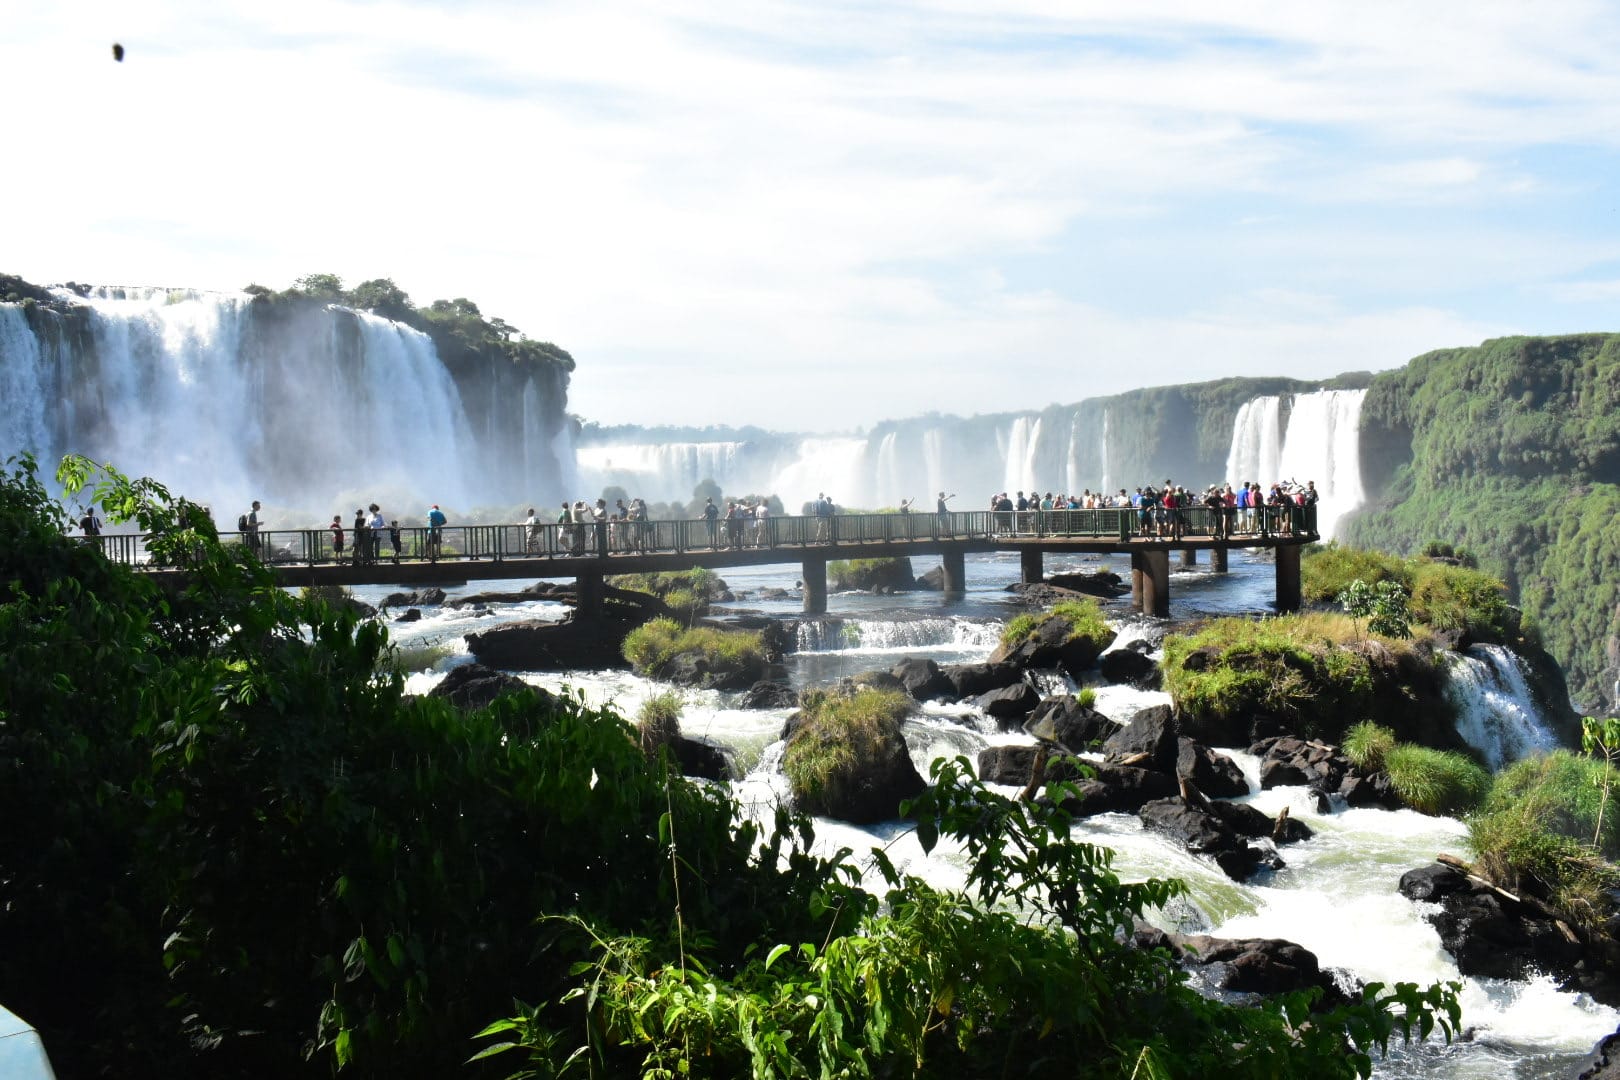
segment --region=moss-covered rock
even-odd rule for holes
[[[901,803],[919,794],[926,785],[911,759],[902,728],[914,705],[904,692],[866,688],[847,693],[812,692],[805,696],[800,712],[790,719],[783,764],[795,805],[807,812],[864,825],[897,818]]]
[[[861,591],[886,592],[911,590],[918,588],[909,557],[897,557],[832,561],[827,564],[828,587],[833,591]]]
[[[623,655],[637,673],[645,677],[704,689],[745,690],[768,675],[771,662],[757,632],[729,631],[706,626],[683,628],[673,619],[659,617],[636,628],[624,638]]]
[[[990,658],[990,664],[1011,663],[1022,669],[1061,669],[1074,676],[1095,666],[1100,655],[1113,641],[1116,635],[1095,600],[1083,599],[1056,604],[1046,612],[1018,616],[1010,621],[1003,632],[1000,644]]]

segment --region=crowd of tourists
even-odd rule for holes
[[[988,499],[992,531],[1003,536],[1068,531],[1066,512],[1105,509],[1131,510],[1135,516],[1135,535],[1181,539],[1193,522],[1189,511],[1200,507],[1199,532],[1221,539],[1242,535],[1292,535],[1299,529],[1310,530],[1311,517],[1291,511],[1316,506],[1319,496],[1314,482],[1277,481],[1266,487],[1255,481],[1209,485],[1201,491],[1165,480],[1162,484],[1106,492],[1087,489],[1076,495],[1040,491],[998,492]],[[618,498],[611,507],[605,499],[563,501],[554,519],[530,508],[522,527],[525,552],[532,555],[594,555],[604,546],[609,553],[644,553],[659,549],[657,527],[643,498]],[[399,520],[386,517],[377,503],[355,510],[349,527],[340,513],[326,526],[335,560],[364,565],[405,557],[440,558],[447,518],[438,504],[431,505],[415,551],[406,552]],[[708,545],[712,550],[770,546],[776,541],[769,499],[757,497],[725,500],[723,508],[710,496],[698,513]],[[794,539],[836,543],[838,507],[824,491],[804,506],[804,516],[814,519],[814,529]],[[267,557],[262,506],[256,499],[236,523],[243,544],[261,557]],[[957,496],[940,491],[935,502],[939,536],[953,535],[950,501]],[[78,522],[86,537],[99,537],[103,526],[92,505]],[[896,509],[900,515],[912,515],[915,499],[905,498]],[[689,537],[681,546],[695,546]]]

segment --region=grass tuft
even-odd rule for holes
[[[1359,768],[1366,772],[1383,771],[1387,755],[1396,745],[1396,738],[1392,730],[1370,721],[1363,721],[1352,726],[1346,734],[1341,748],[1347,757]]]
[[[1410,744],[1399,744],[1388,749],[1384,757],[1384,767],[1390,778],[1391,785],[1407,805],[1423,813],[1454,815],[1464,813],[1479,806],[1491,788],[1491,776],[1487,770],[1463,754]]]

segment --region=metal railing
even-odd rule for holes
[[[939,514],[850,514],[727,520],[594,521],[576,524],[524,524],[420,526],[346,533],[341,551],[330,528],[221,533],[224,542],[248,545],[266,563],[276,565],[372,565],[381,563],[573,558],[759,549],[799,550],[820,547],[960,541],[1016,542],[1045,539],[1088,539],[1128,542],[1135,539],[1315,538],[1315,508],[1289,505],[1240,510],[1192,507],[1175,510],[1124,508],[1007,512],[980,511]],[[145,535],[105,534],[84,539],[99,546],[109,559],[138,567],[159,568],[148,551]]]

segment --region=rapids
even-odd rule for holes
[[[1144,828],[1133,814],[1104,814],[1077,822],[1074,837],[1112,848],[1122,877],[1174,876],[1188,883],[1189,896],[1152,916],[1164,928],[1231,936],[1283,937],[1313,950],[1325,967],[1340,968],[1361,981],[1461,981],[1465,1039],[1398,1048],[1377,1065],[1377,1077],[1565,1077],[1573,1075],[1595,1042],[1620,1024],[1619,1012],[1557,989],[1545,977],[1522,983],[1463,978],[1423,917],[1423,906],[1402,898],[1395,886],[1403,871],[1426,864],[1439,852],[1464,853],[1466,829],[1459,820],[1372,809],[1316,810],[1302,788],[1258,789],[1258,761],[1239,747],[1226,749],[1250,778],[1250,801],[1272,816],[1285,806],[1316,832],[1312,840],[1283,849],[1287,869],[1243,883],[1231,882],[1218,868]],[[968,594],[962,603],[942,612],[938,594],[834,594],[830,621],[840,629],[804,641],[810,648],[787,657],[790,678],[798,686],[821,685],[853,672],[889,668],[900,655],[930,657],[941,663],[983,660],[993,648],[995,627],[1016,611],[1001,586],[1017,577],[1016,559],[983,555],[967,561]],[[746,775],[731,787],[745,811],[765,819],[786,793],[779,735],[788,710],[741,710],[733,694],[683,690],[685,732],[730,746]],[[1522,685],[1503,672],[1510,661],[1478,651],[1456,663],[1453,692],[1471,703],[1460,726],[1474,744],[1505,761],[1546,743]],[[406,680],[409,692],[426,692],[449,667],[468,660],[461,634],[514,618],[560,618],[567,609],[547,601],[486,610],[425,609],[422,621],[393,627],[400,648],[423,668]],[[866,828],[818,818],[816,845],[826,853],[846,846],[859,853],[880,845],[896,865],[941,887],[960,887],[966,874],[961,853],[943,842],[926,856],[903,821]],[[985,745],[1026,741],[967,705],[927,705],[906,730],[913,758],[924,775],[935,760],[962,755],[972,761]],[[1269,593],[1270,565],[1235,557],[1229,575],[1178,572],[1174,585],[1178,615],[1259,613]],[[633,718],[643,701],[667,688],[621,671],[522,674],[532,684],[582,697]],[[792,565],[727,572],[727,582],[742,595],[733,607],[796,616],[797,601],[757,601],[748,593],[794,586]],[[1098,710],[1120,721],[1168,696],[1124,687],[1098,685]],[[1153,629],[1153,623],[1115,611],[1123,641]],[[356,592],[375,604],[385,590]],[[483,586],[474,581],[458,592],[478,592]],[[1055,678],[1053,689],[1074,687]]]

